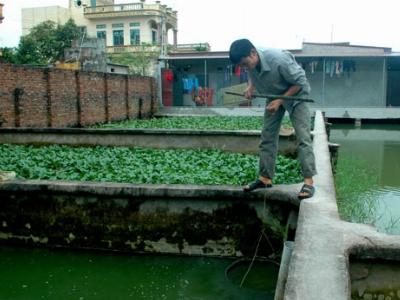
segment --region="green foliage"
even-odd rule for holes
[[[111,58],[112,62],[129,66],[129,73],[134,75],[147,76],[151,73],[149,71],[151,66],[151,62],[157,57],[158,57],[159,53],[152,53],[146,50],[147,46],[142,44],[141,47],[140,51],[134,52],[135,53],[130,52],[126,52],[118,54],[113,55],[109,58]]]
[[[339,212],[342,218],[348,221],[363,223],[374,223],[376,207],[377,206],[376,197],[370,192],[378,187],[378,176],[368,167],[368,162],[355,158],[344,158],[338,160],[335,176],[335,182]]]
[[[0,48],[0,61],[8,63],[15,63],[15,59],[16,49],[14,48],[3,47],[5,48]]]
[[[215,150],[163,150],[121,147],[106,147],[102,146],[90,147],[73,147],[56,145],[40,147],[2,144],[0,148],[0,170],[14,170],[19,178],[34,179],[93,181],[160,184],[164,183],[173,184],[201,184],[205,185],[222,184],[243,185],[257,178],[258,156],[224,152]],[[279,155],[276,172],[275,184],[301,182],[299,163]]]
[[[27,35],[21,38],[15,57],[15,62],[21,64],[32,64],[45,65],[63,58],[65,48],[71,47],[72,40],[77,39],[80,35],[80,31],[73,20],[69,20],[65,25],[56,25],[56,23],[52,21],[45,21],[32,28],[31,32]]]
[[[194,49],[195,51],[202,52],[207,51],[207,47],[206,46],[198,45],[200,46],[196,46]]]
[[[56,58],[57,60],[65,58],[64,57],[64,51],[66,48],[70,48],[71,46],[72,41],[77,39],[81,37],[81,31],[79,28],[72,19],[68,20],[64,25],[58,26],[55,33],[57,44],[57,54]]]
[[[98,125],[97,128],[150,128],[173,129],[185,129],[208,130],[261,130],[263,123],[263,117],[237,117],[215,116],[206,116],[204,117],[179,117],[155,118],[143,120],[130,120],[108,124]],[[282,123],[282,127],[291,127],[290,119],[285,117]]]

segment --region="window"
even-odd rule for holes
[[[91,3],[91,7],[96,7],[97,5],[96,4],[96,0],[91,0],[90,3]]]
[[[140,43],[140,30],[138,29],[131,29],[130,32],[130,41],[131,45],[139,45]]]
[[[157,32],[156,30],[152,30],[152,42],[153,44],[157,44],[158,42],[157,36]]]
[[[124,31],[122,30],[114,30],[113,33],[113,45],[116,46],[124,45]]]
[[[134,23],[130,23],[130,27],[140,27],[140,22],[132,22]]]
[[[124,24],[122,23],[115,23],[117,24],[112,24],[112,28],[123,28],[124,26]]]
[[[106,31],[97,31],[97,38],[106,40]]]
[[[96,29],[105,29],[106,28],[106,24],[97,24],[96,27]]]

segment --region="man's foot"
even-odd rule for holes
[[[313,197],[314,193],[315,193],[315,189],[313,185],[308,184],[304,183],[298,195],[298,199],[300,199],[300,200]]]
[[[245,192],[249,192],[253,191],[257,189],[264,188],[270,188],[272,187],[272,183],[264,183],[262,180],[258,179],[257,180],[244,187],[243,190]]]

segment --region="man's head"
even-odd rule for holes
[[[257,65],[259,63],[259,59],[258,54],[253,44],[247,39],[240,39],[233,42],[230,47],[229,55],[230,59],[233,64],[238,64],[243,67],[250,69],[254,69]]]

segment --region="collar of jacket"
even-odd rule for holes
[[[260,60],[261,65],[261,69],[259,73],[260,74],[264,73],[262,72],[267,72],[271,71],[271,67],[270,66],[267,62],[264,55],[260,49],[256,49]]]

